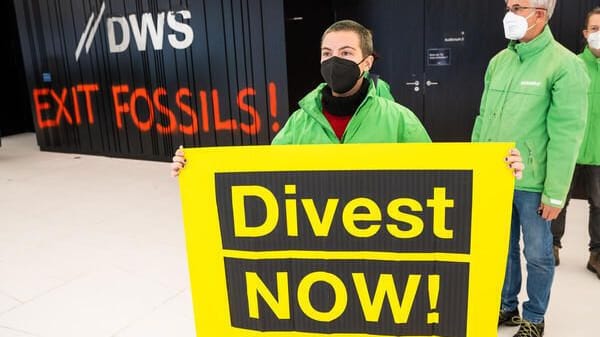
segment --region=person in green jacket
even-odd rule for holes
[[[362,143],[418,142],[431,142],[430,138],[418,118],[408,109],[394,102],[386,83],[377,78],[377,89],[373,80],[367,75],[374,62],[372,36],[370,31],[355,21],[343,20],[335,23],[324,32],[321,43],[321,74],[326,82],[321,84],[299,102],[300,109],[292,114],[283,128],[273,139],[272,144],[319,144]]]
[[[585,134],[579,154],[571,189],[579,177],[586,190],[589,204],[589,215],[588,226],[590,238],[589,246],[590,256],[586,267],[600,278],[600,6],[587,13],[583,34],[588,43],[585,49],[579,56],[584,62],[591,80],[588,96],[588,119]],[[558,249],[562,247],[561,241],[565,228],[566,208],[552,224],[552,229],[554,240],[555,265],[560,263]]]
[[[522,179],[516,182],[514,196],[508,259],[501,301],[498,325],[520,325],[515,337],[544,336],[544,318],[548,305],[554,272],[554,262],[550,221],[556,217],[564,205],[586,121],[589,79],[579,58],[555,41],[547,24],[556,6],[556,0],[508,0],[503,24],[506,38],[510,40],[508,47],[497,54],[490,62],[486,72],[484,90],[480,107],[480,114],[476,119],[472,136],[473,142],[515,141],[526,166]],[[527,289],[528,301],[523,303],[523,317],[519,316],[518,297],[521,287],[520,236],[523,231],[524,253],[527,263]]]

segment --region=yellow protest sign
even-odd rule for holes
[[[187,164],[180,176],[180,181],[197,336],[205,337],[298,336],[414,336],[475,337],[496,335],[498,311],[507,253],[514,178],[503,159],[513,144],[493,143],[421,144],[319,145],[230,147],[185,149]]]

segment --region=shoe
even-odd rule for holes
[[[544,320],[540,323],[536,324],[526,320],[516,319],[514,321],[519,323],[519,329],[517,333],[512,337],[542,337],[544,333]]]
[[[586,268],[592,272],[596,273],[597,277],[600,278],[600,252],[592,252],[591,251],[589,260]]]
[[[518,321],[514,322],[516,321],[514,320],[520,320],[519,312],[518,309],[517,309],[510,311],[506,311],[500,310],[498,324],[498,326],[502,325],[511,326],[515,326],[520,325]]]
[[[553,246],[553,252],[555,264],[555,266],[558,266],[560,263],[559,251],[560,247],[556,246]]]

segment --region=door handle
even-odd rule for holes
[[[427,80],[425,84],[429,87],[430,86],[434,86],[439,85],[439,82],[438,82]]]
[[[413,90],[416,92],[419,92],[420,90],[420,86],[419,88],[420,82],[421,81],[415,80],[417,81],[409,82],[404,83],[408,86],[414,86]]]

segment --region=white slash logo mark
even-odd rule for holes
[[[80,39],[77,47],[75,53],[76,61],[78,61],[80,55],[85,42],[85,48],[86,54],[88,53],[96,33],[101,19],[105,9],[105,2],[103,2],[101,6],[100,11],[94,22],[94,13],[92,13],[88,21],[84,31]]]

